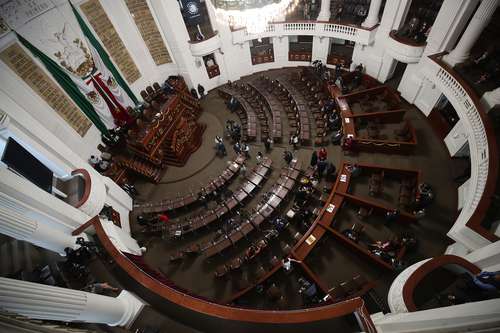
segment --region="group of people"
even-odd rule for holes
[[[369,6],[371,1],[355,0],[340,0],[334,2],[333,7],[332,14],[333,20],[339,22],[343,20],[351,20],[355,24],[360,25],[364,20],[368,14]]]
[[[478,73],[474,83],[478,85],[481,84],[491,84],[497,86],[500,84],[500,47],[496,44],[491,45],[471,61],[464,66],[465,71],[468,71]]]
[[[226,137],[232,139],[233,142],[237,142],[241,140],[241,125],[233,120],[227,120],[225,126]]]
[[[326,176],[328,180],[334,179],[336,174],[336,168],[334,164],[329,162],[327,158],[328,154],[326,148],[322,147],[317,151],[313,151],[310,162],[310,166],[315,169],[315,175],[320,179]]]
[[[419,8],[417,11],[398,32],[397,35],[403,37],[411,39],[419,43],[422,43],[426,41],[432,27],[432,23],[435,18],[435,14],[432,12],[430,12],[423,8]]]
[[[197,89],[193,88],[190,91],[191,95],[196,99],[200,99],[204,97],[205,95],[205,88],[200,84],[198,84]]]

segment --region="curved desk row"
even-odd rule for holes
[[[198,201],[198,193],[202,191],[200,187],[200,191],[190,193],[180,197],[169,199],[165,199],[158,202],[145,203],[141,204],[134,204],[134,211],[139,214],[144,213],[150,214],[153,213],[159,213],[173,210],[186,207]],[[211,181],[203,187],[205,195],[210,195],[215,191],[227,185],[238,173],[241,166],[244,162],[246,158],[242,155],[238,155],[229,165],[219,176]]]

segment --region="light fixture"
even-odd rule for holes
[[[213,6],[218,20],[223,24],[227,24],[233,27],[246,27],[248,34],[258,34],[266,31],[268,23],[284,16],[294,10],[300,0],[213,0],[209,1],[209,4]]]

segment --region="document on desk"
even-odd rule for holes
[[[335,205],[331,204],[329,204],[326,210],[327,210],[328,213],[332,213],[334,211],[335,207]]]
[[[346,174],[342,174],[340,178],[341,183],[342,182],[346,182],[347,180],[347,175]]]
[[[305,243],[306,241],[307,245],[311,245],[316,239],[316,237],[312,235],[311,235],[306,239]]]

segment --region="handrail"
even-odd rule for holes
[[[356,42],[365,45],[369,45],[374,41],[375,31],[378,25],[371,28],[367,28],[355,25],[323,21],[292,21],[288,22],[272,22],[268,24],[266,28],[262,33],[254,34],[250,34],[245,28],[237,29],[232,29],[233,43],[238,44],[254,39],[269,37],[280,37],[290,35],[305,35],[321,37],[333,37],[340,38]]]
[[[428,56],[427,60],[432,70],[424,71],[424,75],[428,76],[430,80],[438,86],[454,107],[464,126],[469,129],[468,134],[468,140],[470,147],[471,162],[470,195],[466,196],[466,201],[455,225],[460,222],[490,242],[494,242],[500,239],[494,234],[481,225],[493,197],[498,177],[498,151],[494,131],[478,97],[465,80],[453,69],[441,60],[444,53]]]
[[[418,310],[413,297],[417,286],[426,276],[435,270],[446,265],[458,265],[473,274],[478,274],[481,270],[475,265],[463,258],[453,255],[443,255],[427,261],[415,270],[409,277],[403,286],[402,295],[405,304],[409,312],[419,311]]]
[[[404,37],[400,36],[397,35],[398,30],[392,30],[389,35],[391,38],[400,43],[411,46],[418,47],[422,47],[426,46],[427,43],[425,42],[417,42],[409,38]]]
[[[292,325],[312,323],[332,319],[350,314],[361,315],[366,312],[362,298],[356,298],[341,302],[324,306],[300,310],[276,311],[257,310],[227,306],[201,299],[187,294],[165,285],[147,274],[138,267],[115,247],[107,235],[97,215],[91,220],[99,240],[105,251],[112,259],[117,266],[131,278],[150,293],[158,296],[183,310],[189,310],[200,317],[191,316],[191,320],[199,320],[198,324],[203,325],[203,320],[212,319],[218,321],[218,325],[225,325],[219,320],[225,320],[232,323],[234,329],[234,322],[261,324],[253,327],[258,329],[257,331],[268,332],[272,327],[271,325]],[[369,317],[364,319],[363,325],[367,327],[374,324],[367,321]],[[377,332],[370,329],[369,332]]]

